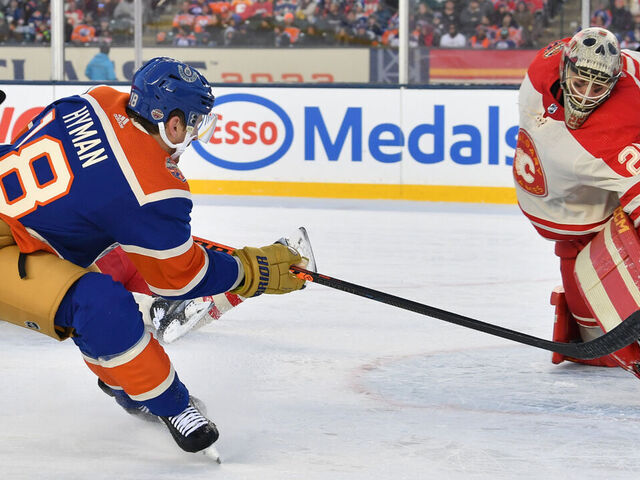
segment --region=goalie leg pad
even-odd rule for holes
[[[587,341],[601,335],[602,331],[597,323],[592,319],[575,318],[570,312],[567,304],[565,292],[563,287],[556,287],[553,291],[551,297],[551,304],[555,306],[555,317],[552,341],[567,343],[581,340]],[[594,366],[617,367],[617,362],[609,356],[602,357],[590,360],[578,359],[570,357],[554,352],[552,355],[552,363],[559,364],[565,360]],[[594,326],[598,329],[598,334],[590,338],[584,333],[592,330]]]
[[[575,275],[579,289],[593,315],[603,331],[607,332],[614,328],[630,315],[640,309],[640,240],[636,231],[628,217],[621,208],[616,208],[612,218],[585,248],[576,256]],[[636,342],[610,355],[621,367],[633,373],[640,378],[640,345]]]

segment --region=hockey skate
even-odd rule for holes
[[[229,310],[243,302],[244,298],[234,294],[227,292],[221,294],[196,298],[191,300],[175,301],[170,301],[160,297],[154,298],[149,310],[150,323],[154,330],[154,334],[160,342],[168,344],[173,342],[185,335],[188,331],[197,329],[217,319]]]
[[[206,406],[196,397],[190,396],[188,406],[180,413],[174,416],[157,416],[150,412],[148,408],[142,404],[129,398],[123,391],[115,390],[99,379],[98,384],[99,388],[108,395],[114,398],[119,405],[128,413],[147,421],[157,423],[163,422],[180,448],[189,453],[201,452],[218,463],[221,463],[220,457],[213,444],[219,438],[219,433],[215,424],[206,417]]]

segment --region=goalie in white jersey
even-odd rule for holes
[[[513,171],[520,208],[543,237],[556,242],[555,251],[560,260],[563,286],[552,293],[552,303],[557,307],[554,340],[568,342],[592,339],[613,328],[640,307],[640,243],[636,229],[640,224],[640,80],[640,53],[621,49],[615,36],[604,28],[592,27],[578,32],[574,37],[554,42],[539,52],[531,64],[519,92],[520,127]],[[635,343],[607,357],[579,362],[607,366],[620,366],[640,377],[640,346]],[[574,360],[554,353],[552,361]]]

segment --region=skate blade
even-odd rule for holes
[[[293,248],[300,253],[303,258],[303,263],[298,265],[299,266],[313,272],[317,272],[317,266],[315,258],[308,235],[305,227],[300,227],[290,235],[281,238],[275,243],[280,243]]]
[[[208,458],[215,461],[216,463],[221,464],[221,458],[219,453],[214,445],[212,445],[201,452]]]

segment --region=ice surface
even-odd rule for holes
[[[182,453],[161,425],[147,424],[127,415],[99,389],[72,342],[61,343],[7,324],[0,324],[0,433],[0,479],[155,479],[350,480],[447,479],[632,479],[640,469],[640,453],[636,445],[640,429],[640,382],[620,369],[550,364],[550,353],[313,284],[303,291],[284,296],[266,296],[247,301],[212,324],[166,347],[181,378],[206,405],[222,434],[217,446],[224,463],[218,466],[203,455]],[[551,338],[553,311],[548,298],[560,279],[552,245],[539,238],[515,206],[462,205],[397,202],[222,198],[197,198],[193,215],[194,233],[229,245],[265,245],[301,225],[307,226],[322,273],[537,336]]]

